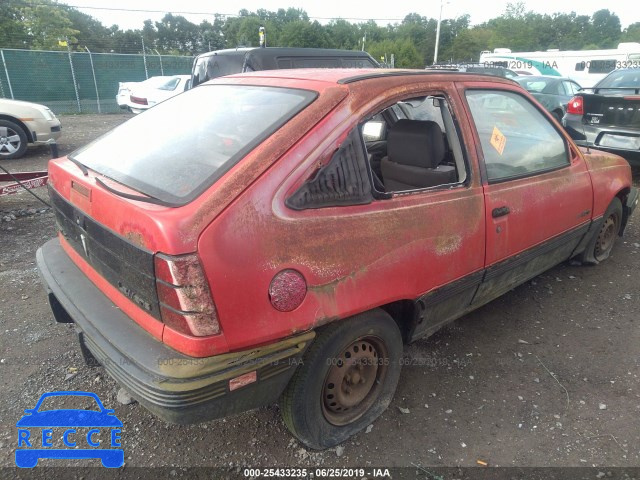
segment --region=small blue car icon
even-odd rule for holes
[[[18,431],[18,447],[15,452],[15,463],[20,468],[34,468],[40,458],[69,459],[100,459],[104,467],[117,468],[124,464],[124,454],[120,439],[122,423],[114,414],[114,410],[105,408],[96,393],[76,391],[57,391],[43,394],[33,409],[26,409],[25,414],[16,424]],[[92,397],[101,411],[74,409],[63,409],[39,411],[44,400],[50,397],[61,397],[59,396]],[[61,439],[66,448],[54,448],[53,429],[64,428]],[[86,443],[89,448],[76,448],[77,443]],[[103,435],[108,428],[108,439]],[[56,437],[60,433],[56,429]]]

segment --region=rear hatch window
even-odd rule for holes
[[[607,90],[602,94],[620,93],[618,94],[633,93],[634,90],[640,88],[640,69],[635,69],[633,70],[619,70],[610,74],[599,82],[595,87],[596,91]]]
[[[207,85],[186,92],[160,104],[135,117],[84,147],[72,153],[70,157],[105,176],[171,206],[184,205],[204,191],[249,152],[315,99],[317,92],[286,88],[239,85]]]

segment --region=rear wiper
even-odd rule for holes
[[[98,184],[109,192],[119,196],[127,199],[149,203],[167,207],[174,207],[175,205],[153,197],[149,196],[145,196],[125,193],[115,189],[107,185],[103,181],[96,177],[94,177],[97,184]]]
[[[80,168],[84,176],[88,176],[88,170],[86,166],[77,160],[69,156],[67,158],[77,166]]]

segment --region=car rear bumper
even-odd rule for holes
[[[126,388],[141,404],[158,416],[171,423],[191,423],[213,419],[254,408],[274,402],[283,391],[315,333],[309,332],[274,343],[242,351],[204,358],[189,357],[174,350],[152,337],[125,314],[92,283],[87,278],[64,251],[58,239],[52,239],[37,251],[37,263],[56,321],[63,323],[74,322],[77,326],[83,354],[96,359],[116,381]],[[244,380],[253,378],[254,372],[256,381],[246,384]]]
[[[640,166],[640,131],[638,128],[613,126],[607,125],[597,125],[585,124],[581,115],[566,114],[563,119],[562,123],[566,130],[578,146],[591,147],[610,152],[623,156],[630,164]],[[616,145],[615,142],[607,142],[607,139],[629,139],[629,145],[625,146],[622,142]]]

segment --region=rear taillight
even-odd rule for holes
[[[147,105],[147,99],[142,97],[130,96],[130,101],[133,103],[143,105]]]
[[[584,102],[583,97],[579,96],[575,96],[568,102],[567,109],[567,113],[571,114],[580,115],[584,115]]]
[[[220,328],[215,307],[209,286],[200,262],[196,254],[173,256],[162,254],[155,254],[155,263],[156,286],[159,300],[162,320],[166,325],[179,332],[196,336],[205,336],[219,334]]]

